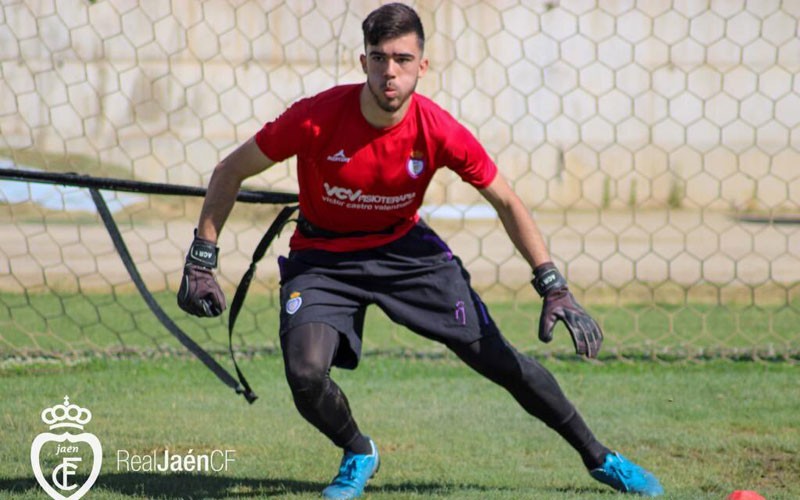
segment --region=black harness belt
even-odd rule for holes
[[[297,228],[302,235],[308,238],[318,238],[331,239],[353,237],[361,237],[378,234],[392,234],[400,224],[400,222],[383,229],[370,231],[337,232],[325,229],[313,224],[300,214],[297,220]]]

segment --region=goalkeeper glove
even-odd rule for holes
[[[226,302],[224,294],[214,276],[213,271],[217,266],[218,252],[219,250],[214,243],[197,236],[195,231],[195,237],[187,254],[181,283],[178,293],[177,301],[180,308],[193,315],[200,317],[217,317],[226,309]]]
[[[543,299],[543,306],[540,318],[538,336],[541,341],[547,343],[552,340],[555,324],[560,320],[564,322],[571,336],[577,354],[593,358],[597,356],[601,347],[603,339],[602,331],[597,323],[577,302],[569,290],[565,279],[551,261],[537,266],[534,270],[534,278],[531,282],[538,293]]]

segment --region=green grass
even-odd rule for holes
[[[219,383],[197,362],[183,359],[131,360],[96,360],[71,367],[60,365],[33,365],[0,372],[3,436],[0,442],[0,498],[46,498],[33,479],[28,457],[32,439],[47,428],[38,420],[40,412],[69,394],[72,402],[91,408],[94,417],[85,430],[98,436],[104,446],[104,467],[88,498],[316,498],[338,465],[339,452],[297,415],[283,378],[281,357],[272,354],[246,361],[243,366],[261,398],[251,407]],[[719,499],[736,489],[754,489],[771,500],[800,498],[800,428],[797,424],[797,396],[800,392],[800,367],[787,363],[762,363],[719,360],[700,363],[608,362],[599,364],[550,360],[544,361],[597,434],[606,443],[658,473],[670,499]],[[526,415],[505,392],[470,372],[449,355],[437,360],[376,355],[366,357],[357,371],[335,371],[333,375],[347,393],[361,427],[375,438],[382,451],[383,467],[368,489],[368,498],[567,499],[616,498],[610,490],[595,482],[582,470],[577,455],[549,429]],[[117,450],[143,454],[166,449],[175,454],[199,453],[222,449],[234,449],[236,460],[225,473],[180,474],[118,470]]]
[[[711,357],[755,357],[800,359],[800,303],[796,300],[785,306],[717,306],[705,304],[629,304],[622,306],[592,305],[588,308],[606,332],[604,357],[657,357],[661,359]],[[18,294],[0,291],[0,360],[23,352],[42,357],[65,353],[80,357],[87,354],[125,350],[140,352],[182,348],[159,323],[136,293],[99,294],[50,291],[46,293]],[[536,340],[540,303],[492,302],[489,308],[505,335],[524,351],[568,356],[573,349],[565,328],[559,324],[553,343],[545,346]],[[277,306],[272,295],[250,294],[237,323],[237,346],[247,349],[275,349],[277,340]],[[390,322],[382,313],[373,307],[367,317],[366,351],[440,354],[443,349]],[[173,292],[156,293],[157,300],[172,318],[205,348],[223,351],[227,349],[227,315],[215,320],[201,320],[190,317],[178,309]]]
[[[0,443],[0,498],[47,498],[33,479],[29,458],[31,441],[46,429],[38,415],[68,394],[73,402],[90,408],[95,417],[86,430],[99,436],[104,448],[104,464],[99,480],[87,498],[315,498],[334,473],[340,453],[296,413],[283,377],[281,357],[274,352],[277,326],[276,307],[270,296],[252,295],[240,320],[238,344],[252,348],[255,355],[241,358],[242,367],[261,399],[251,407],[221,384],[164,331],[136,294],[0,294],[0,392],[3,431]],[[673,499],[720,499],[735,489],[755,489],[770,499],[800,499],[800,427],[796,422],[800,387],[796,304],[782,307],[714,307],[701,304],[592,306],[591,311],[603,324],[607,337],[602,362],[577,362],[566,331],[561,325],[552,346],[535,341],[539,304],[491,303],[492,313],[509,339],[523,351],[533,353],[550,368],[601,440],[655,471]],[[577,455],[550,430],[521,411],[506,393],[475,375],[437,345],[408,333],[373,310],[367,317],[364,362],[355,372],[335,371],[334,376],[345,390],[362,428],[379,442],[384,466],[369,488],[369,498],[564,499],[615,498],[610,490],[594,482],[581,468]],[[143,455],[166,450],[183,455],[233,449],[237,460],[228,471],[191,474],[126,471],[117,467],[117,450]],[[167,312],[204,346],[223,353],[228,346],[224,320],[195,320],[178,311],[172,293],[157,295]]]

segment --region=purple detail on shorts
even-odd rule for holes
[[[434,234],[424,234],[421,239],[431,241],[435,244],[440,247],[442,251],[446,253],[448,260],[453,260],[453,254],[446,243],[440,238]]]
[[[483,303],[479,301],[478,303],[483,319],[484,324],[489,324],[489,320],[487,312]]]
[[[284,267],[285,263],[287,260],[287,258],[283,256],[279,256],[277,260],[279,271],[280,276],[284,276]]]
[[[478,294],[472,293],[474,302],[477,304],[480,310],[483,320],[484,324],[488,325],[489,323],[489,319],[488,314],[485,307],[483,303],[477,295]]]
[[[456,321],[462,325],[466,325],[466,316],[465,305],[463,301],[458,301],[455,306],[455,317]]]

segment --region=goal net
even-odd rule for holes
[[[605,327],[607,354],[694,357],[716,354],[797,358],[800,344],[800,185],[800,3],[772,1],[445,1],[415,1],[426,30],[430,70],[418,87],[476,134],[539,222],[555,260],[578,297]],[[92,176],[204,188],[216,163],[295,100],[340,83],[363,82],[361,21],[378,1],[153,1],[9,0],[0,5],[0,169],[39,172],[74,172]],[[85,188],[0,179],[0,359],[54,359],[124,353],[143,355],[181,350],[137,294]],[[460,255],[501,326],[521,348],[540,352],[569,352],[568,342],[544,347],[534,340],[539,303],[529,284],[530,271],[479,194],[443,168],[432,184],[421,213]],[[185,255],[199,211],[201,199],[106,190],[102,191],[142,277],[165,311],[202,345],[213,351],[228,348],[224,319],[197,321],[180,312],[174,302]],[[270,351],[277,342],[277,255],[287,251],[285,234],[263,260],[237,327],[236,341],[242,350]],[[238,204],[221,237],[220,281],[229,298],[278,205]],[[365,346],[373,350],[439,351],[372,315]],[[296,192],[294,165],[290,160],[247,182],[250,189]]]

